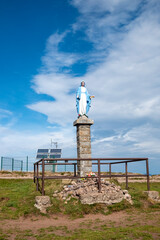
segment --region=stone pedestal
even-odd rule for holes
[[[88,159],[86,158],[91,158],[91,141],[90,130],[90,126],[94,124],[94,121],[90,119],[85,116],[83,116],[74,121],[73,125],[77,127],[77,157],[79,158]],[[78,174],[81,177],[87,176],[85,175],[91,171],[92,171],[92,162],[90,161],[79,161],[77,162]]]

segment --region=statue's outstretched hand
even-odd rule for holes
[[[91,99],[96,97],[94,96],[90,96]]]

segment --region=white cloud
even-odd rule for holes
[[[58,47],[60,46],[58,45],[64,41],[65,41],[66,34],[70,32],[68,31],[65,32],[61,34],[56,33],[50,36],[47,41],[46,46],[45,55],[42,57],[43,67],[41,70],[41,71],[46,73],[46,72],[50,73],[51,72],[56,72],[60,70],[61,68],[68,67],[75,63],[81,57],[73,53],[68,53],[60,52]],[[66,68],[66,72],[68,71]]]
[[[142,12],[140,16],[128,24],[128,31],[123,38],[115,48],[110,50],[109,54],[102,64],[97,67],[91,68],[83,78],[87,83],[90,92],[96,95],[93,105],[94,111],[91,109],[91,117],[101,120],[108,118],[112,118],[116,115],[118,118],[131,119],[146,117],[155,119],[159,118],[160,112],[159,83],[160,71],[159,73],[160,51],[160,25],[157,19],[157,15],[150,14],[150,9],[146,7],[146,10]],[[49,61],[44,61],[46,68],[51,65],[47,62],[52,62],[48,56],[52,56],[53,63],[56,67],[50,68],[50,73],[44,71],[33,78],[33,87],[36,92],[50,95],[56,99],[52,102],[40,102],[31,104],[29,108],[43,113],[47,115],[50,122],[55,122],[60,124],[69,123],[76,112],[75,105],[74,94],[70,94],[70,91],[77,88],[81,79],[65,74],[54,72],[57,66],[62,66],[69,65],[65,60],[67,58],[66,53],[55,51],[55,45],[58,50],[58,44],[63,40],[67,33],[61,35],[55,34],[50,37],[47,44],[47,53],[43,59],[49,59]],[[122,7],[126,1],[118,2],[107,3],[104,11],[108,8],[113,8],[113,12],[120,14],[115,8],[119,9],[123,12]],[[88,13],[97,5],[97,1],[89,1],[85,11],[86,13],[88,5]],[[135,10],[140,2],[138,0],[135,4],[127,5],[124,11]],[[73,3],[83,9],[84,1],[73,1]],[[103,21],[107,21],[106,19],[101,17]],[[70,66],[74,63],[70,60]],[[65,119],[61,117],[65,115]],[[90,29],[90,25],[87,27]],[[65,102],[65,108],[63,107]]]
[[[93,154],[96,155],[114,154],[123,156],[127,154],[135,155],[140,154],[159,154],[159,137],[158,124],[160,116],[160,99],[159,95],[160,89],[160,72],[159,68],[160,58],[160,22],[159,11],[160,7],[156,1],[145,1],[145,5],[142,1],[88,1],[76,0],[71,3],[77,7],[81,15],[77,21],[73,26],[74,31],[84,30],[89,41],[94,43],[94,50],[88,54],[88,59],[95,57],[95,62],[99,59],[104,62],[90,66],[87,72],[83,77],[87,84],[87,87],[90,93],[96,96],[92,103],[92,107],[88,115],[95,120],[95,125],[91,128],[95,129],[94,133]],[[72,123],[76,117],[75,100],[75,91],[82,79],[58,70],[64,66],[71,67],[83,56],[59,51],[59,44],[66,39],[67,32],[61,35],[55,34],[50,37],[47,44],[46,54],[43,58],[43,65],[42,72],[35,76],[33,80],[33,88],[39,94],[43,93],[52,96],[55,100],[48,102],[46,101],[34,103],[28,106],[32,110],[40,112],[48,116],[48,122],[55,123],[73,130]],[[98,132],[100,128],[106,132],[112,129],[117,133],[109,137],[103,133],[100,137]],[[126,126],[130,125],[129,129],[125,135],[124,130]],[[103,58],[100,57],[103,49]],[[83,59],[86,60],[86,54]],[[118,132],[122,129],[122,133]],[[118,27],[121,23],[121,28]]]
[[[160,141],[159,134],[160,136],[160,131],[158,127],[155,127],[150,124],[146,124],[144,125],[138,126],[128,130],[125,129],[120,131],[114,132],[111,137],[106,137],[93,140],[92,145],[93,152],[94,156],[98,157],[101,152],[101,157],[107,157],[105,156],[112,157],[134,157],[149,157],[151,161],[152,160],[154,155],[159,155],[160,153]]]
[[[35,84],[33,87],[36,92],[40,94],[46,94],[51,96],[56,100],[54,101],[47,101],[39,102],[28,105],[28,108],[42,113],[48,116],[48,121],[51,123],[56,123],[62,125],[64,125],[71,122],[71,119],[76,117],[75,105],[75,98],[74,94],[70,94],[70,91],[75,88],[78,83],[78,80],[73,81],[73,78],[63,74],[59,74],[52,73],[48,74],[40,74],[36,76],[33,80]]]
[[[82,13],[86,13],[103,12],[107,11],[112,12],[116,12],[118,13],[122,11],[134,11],[137,7],[137,5],[141,2],[140,0],[136,0],[128,3],[128,0],[107,0],[109,1],[103,0],[99,1],[95,0],[87,0],[89,1],[81,0],[72,0],[71,2],[74,6],[78,8],[78,10]]]
[[[64,150],[61,152],[69,157],[69,153],[71,152],[71,149],[75,148],[74,131],[74,129],[68,128],[55,129],[51,129],[51,131],[44,131],[41,133],[33,131],[23,131],[13,130],[12,128],[5,126],[7,127],[0,126],[0,132],[1,136],[0,141],[1,150],[0,152],[0,156],[23,157],[28,155],[29,153],[29,156],[35,157],[37,149],[40,148],[49,148],[50,146],[50,139],[54,140],[58,142],[58,147],[62,148]],[[72,157],[75,156],[75,153],[72,149]]]
[[[143,2],[140,0],[130,1],[126,0],[118,1],[113,0],[109,1],[103,1],[90,0],[86,1],[82,0],[74,0],[70,2],[78,9],[81,14],[77,22],[72,26],[75,31],[82,28],[85,32],[88,37],[88,39],[94,43],[96,48],[103,51],[117,44],[123,38],[123,34],[127,31],[125,26],[129,23],[133,16],[132,15],[136,10],[136,14],[138,14],[138,11],[141,6]]]

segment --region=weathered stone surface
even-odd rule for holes
[[[90,153],[88,154],[81,154],[81,158],[86,158],[84,159],[91,158],[91,154]]]
[[[123,190],[124,197],[124,199],[130,203],[132,206],[133,204],[133,200],[132,202],[131,196],[128,192],[126,189],[125,192],[126,190],[127,192],[124,193],[124,192]]]
[[[81,117],[74,121],[73,125],[75,126],[81,124],[86,124],[90,125],[94,124],[94,121],[84,116]]]
[[[85,135],[81,136],[77,136],[77,141],[80,142],[78,141],[85,142],[89,142],[91,138],[89,137],[91,136],[86,135],[88,136],[83,136]]]
[[[92,149],[88,148],[83,147],[85,148],[81,147],[78,151],[79,155],[84,154],[91,154],[91,150]]]
[[[39,212],[46,213],[46,209],[51,206],[50,197],[48,196],[36,196],[35,201],[37,202],[33,205],[41,211]]]
[[[90,141],[89,142],[84,142],[82,141],[79,143],[79,146],[81,151],[83,148],[91,148],[91,144]],[[81,148],[82,148],[82,149]]]
[[[90,205],[96,203],[103,203],[108,205],[112,205],[110,204],[121,202],[123,199],[123,194],[116,195],[113,193],[109,196],[108,196],[104,193],[100,193],[96,192],[98,193],[90,193],[89,195],[87,194],[80,195],[80,199],[82,204],[88,204]]]
[[[133,204],[131,197],[127,190],[122,190],[120,186],[117,186],[107,181],[102,180],[101,189],[101,193],[99,193],[98,188],[98,183],[96,178],[93,179],[72,181],[71,184],[72,185],[64,186],[63,189],[57,196],[62,199],[68,201],[73,197],[78,199],[80,200],[82,204],[86,204],[103,203],[107,205],[108,205],[120,202],[124,199],[127,201],[131,204]],[[55,191],[53,195],[54,197],[55,195]]]
[[[88,130],[83,130],[81,127],[80,125],[77,129],[77,133],[78,131],[77,135],[79,138],[80,140],[82,135],[83,137],[85,137],[83,136],[88,137],[90,133],[90,129]]]
[[[159,192],[157,191],[144,191],[144,195],[145,193],[148,197],[150,199],[154,201],[159,203],[160,201]]]
[[[91,158],[91,143],[90,130],[90,126],[94,123],[93,120],[90,119],[85,116],[83,116],[74,121],[73,125],[77,127],[77,157],[80,158]],[[78,161],[77,166],[78,170],[78,174],[80,177],[84,177],[87,174],[92,171],[92,163],[87,161]]]

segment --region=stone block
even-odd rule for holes
[[[78,153],[81,155],[82,154],[91,154],[91,149],[90,148],[86,148],[80,147],[80,149],[78,149]]]
[[[80,149],[84,148],[88,148],[90,151],[91,147],[91,142],[79,142],[78,146],[79,144],[79,148],[82,148]]]
[[[36,196],[35,200],[36,204],[35,202],[34,206],[39,209],[41,213],[46,213],[46,209],[51,206],[51,204],[50,197],[48,196]]]
[[[77,136],[77,142],[90,142],[91,139],[90,136]]]
[[[80,153],[79,158],[85,158],[83,159],[91,158],[91,154],[81,154]]]
[[[86,125],[90,125],[94,124],[94,121],[84,116],[81,117],[74,121],[73,126],[81,125],[85,124]]]
[[[90,166],[85,166],[85,172],[87,175],[90,171],[91,172],[92,165]]]
[[[157,191],[144,191],[144,194],[148,196],[148,198],[150,198],[152,200],[156,202],[160,202],[159,192]]]
[[[77,135],[78,137],[85,136],[89,136],[90,135],[90,131],[86,130],[79,130]]]

